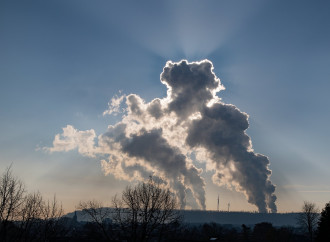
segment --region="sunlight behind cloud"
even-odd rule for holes
[[[107,25],[120,31],[121,34],[127,37],[136,44],[156,55],[166,59],[179,60],[183,58],[190,60],[197,60],[205,58],[224,45],[234,37],[236,32],[244,28],[246,20],[252,17],[262,6],[264,2],[259,0],[247,1],[240,1],[233,3],[228,2],[225,6],[218,1],[208,1],[208,5],[203,1],[191,0],[193,1],[168,1],[160,3],[150,2],[146,5],[142,5],[138,3],[134,4],[128,8],[125,4],[118,4],[115,11],[109,13],[99,14],[105,10],[99,9],[97,5],[92,8],[88,5],[88,12],[94,12],[93,18],[98,19],[102,25]],[[159,12],[145,12],[145,10],[152,7],[161,8]],[[121,12],[126,12],[125,16],[120,15]]]
[[[174,18],[173,25],[178,41],[176,48],[180,50],[184,55],[184,57],[190,60],[205,58],[224,45],[234,36],[236,31],[238,31],[243,27],[246,20],[254,14],[261,6],[261,1],[253,1],[253,4],[244,2],[243,1],[239,3],[239,7],[237,7],[237,3],[229,3],[225,6],[221,5],[216,1],[212,1],[212,4],[207,5],[202,1],[191,1],[187,2],[183,1],[171,1],[167,4],[171,5],[171,9],[173,9],[172,16]],[[169,58],[165,53],[165,57]]]

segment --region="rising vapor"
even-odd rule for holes
[[[166,186],[171,188],[177,195],[183,209],[186,204],[186,195],[189,190],[201,208],[205,210],[205,181],[201,175],[203,171],[195,167],[191,157],[195,157],[196,162],[206,162],[206,168],[215,171],[212,179],[214,183],[220,186],[225,185],[245,194],[249,203],[254,204],[260,212],[277,212],[276,204],[275,187],[270,180],[269,159],[265,156],[254,152],[250,138],[245,131],[249,127],[248,116],[233,105],[223,103],[216,94],[224,88],[219,79],[214,75],[212,63],[208,60],[190,63],[184,60],[180,62],[167,62],[160,77],[161,82],[167,86],[167,97],[146,102],[138,95],[133,94],[114,97],[109,104],[109,109],[103,113],[114,115],[121,111],[120,107],[125,101],[126,107],[121,121],[108,127],[107,131],[97,137],[94,130],[80,131],[69,125],[63,129],[63,133],[56,135],[52,147],[45,149],[51,152],[77,149],[83,155],[100,157],[103,170],[105,174],[111,174],[120,179],[129,180],[145,180],[152,174],[153,178]]]

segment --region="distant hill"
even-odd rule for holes
[[[184,216],[184,221],[188,223],[206,223],[213,222],[217,223],[222,224],[243,225],[242,224],[248,225],[252,225],[263,222],[268,222],[273,224],[273,226],[297,226],[297,217],[300,213],[263,213],[241,212],[225,212],[194,210],[184,210],[182,212]]]
[[[200,224],[214,222],[219,224],[234,225],[239,225],[239,226],[243,224],[248,225],[252,225],[263,222],[268,222],[273,224],[273,226],[290,226],[297,227],[297,217],[300,213],[272,213],[234,212],[224,212],[196,210],[181,210],[185,223],[196,224]],[[78,221],[89,221],[89,218],[80,211],[76,211]],[[64,217],[74,217],[74,212],[68,214]]]

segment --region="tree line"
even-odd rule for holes
[[[0,178],[0,241],[51,241],[51,239],[61,233],[62,227],[60,223],[61,218],[63,215],[63,209],[54,196],[53,201],[45,200],[39,192],[28,193],[22,181],[12,175],[11,167],[8,167],[3,173]]]
[[[65,216],[61,204],[55,197],[51,200],[45,200],[39,192],[28,193],[22,180],[14,176],[10,166],[1,174],[0,181],[0,241],[115,241],[130,241],[134,242],[143,241],[239,241],[249,242],[274,241],[300,242],[315,241],[319,242],[330,241],[330,203],[327,204],[320,214],[314,203],[304,202],[302,211],[297,219],[298,227],[275,227],[270,223],[265,222],[249,226],[244,224],[239,227],[214,223],[194,224],[184,223],[183,217],[174,194],[168,189],[150,179],[146,182],[141,182],[134,186],[127,186],[120,196],[115,196],[111,202],[111,208],[105,206],[97,200],[89,200],[80,202],[76,207],[89,221],[78,221],[76,213],[72,218]]]

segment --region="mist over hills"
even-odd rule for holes
[[[187,223],[206,223],[213,222],[217,223],[222,224],[243,225],[242,224],[248,225],[252,225],[263,222],[268,222],[273,224],[273,226],[297,226],[296,223],[297,223],[296,219],[299,213],[269,213],[247,212],[233,212],[213,211],[191,210],[184,210],[182,212],[184,216],[184,221]]]
[[[267,222],[272,224],[274,226],[290,226],[297,227],[297,216],[301,213],[269,213],[247,212],[232,212],[216,211],[194,210],[179,210],[183,216],[183,222],[189,224],[199,224],[215,222],[215,223],[227,225],[234,225],[240,226],[243,224],[248,225],[252,225],[263,222]],[[76,211],[78,221],[90,221],[89,217],[81,211]],[[67,217],[73,217],[75,212],[72,212],[65,215]]]

